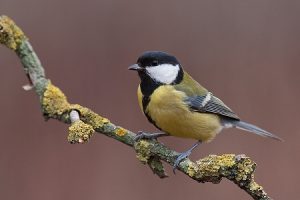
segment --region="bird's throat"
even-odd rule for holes
[[[161,84],[158,83],[152,80],[149,76],[145,75],[143,76],[145,77],[141,77],[141,85],[140,83],[141,91],[143,96],[142,103],[144,112],[145,111],[148,104],[149,103],[151,94],[155,91],[154,90],[158,88]]]

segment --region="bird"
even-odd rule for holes
[[[200,144],[212,141],[223,129],[232,128],[236,128],[256,134],[260,136],[282,141],[281,138],[252,124],[242,121],[235,112],[234,112],[217,97],[201,85],[188,74],[174,55],[161,51],[146,51],[138,58],[135,64],[132,65],[127,69],[137,71],[140,81],[137,92],[139,106],[150,123],[163,132],[155,133],[149,133],[140,131],[135,138],[135,142],[141,139],[156,139],[162,136],[171,136],[194,139],[198,141],[193,146],[186,151],[179,154],[174,163],[173,168],[174,173],[181,161],[190,156],[193,150]]]

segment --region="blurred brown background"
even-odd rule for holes
[[[300,39],[300,2],[296,0],[252,0],[245,1],[235,0],[153,1],[93,0],[53,0],[49,1],[33,0],[20,1],[14,0],[0,0],[0,13],[12,17],[29,37],[46,70],[48,77],[67,94],[71,102],[82,104],[107,117],[115,123],[134,131],[142,130],[157,131],[147,121],[138,108],[136,96],[136,91],[139,80],[136,74],[126,70],[144,50],[163,50],[176,55],[183,65],[195,78],[219,97],[245,120],[261,126],[285,139],[283,143],[263,138],[237,130],[225,130],[210,144],[203,145],[193,153],[192,160],[211,154],[234,153],[245,153],[258,163],[256,179],[274,199],[299,199],[299,135]],[[173,199],[251,199],[247,194],[232,183],[226,180],[217,185],[208,183],[200,184],[179,173],[174,176],[166,165],[171,178],[161,180],[152,174],[148,167],[139,163],[133,150],[122,144],[97,133],[87,145],[70,145],[66,140],[68,126],[53,120],[45,122],[41,114],[37,96],[32,91],[26,92],[20,87],[28,82],[18,59],[13,52],[2,46],[0,46],[0,108],[1,112],[0,121],[0,199],[47,200],[65,200],[128,199],[132,200]],[[174,138],[163,138],[163,142],[178,151],[186,150],[194,141]]]

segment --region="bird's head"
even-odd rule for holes
[[[179,83],[182,79],[183,75],[183,71],[181,66],[178,60],[173,56],[167,53],[159,51],[147,51],[142,54],[138,59],[136,63],[128,68],[129,70],[133,70],[137,71],[139,75],[142,82],[147,79],[148,80],[155,82],[159,84],[174,84]]]

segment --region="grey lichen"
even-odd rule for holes
[[[148,164],[150,168],[153,172],[155,174],[161,178],[165,178],[168,177],[168,176],[163,165],[163,164],[159,158],[160,157],[155,156],[151,156],[148,160]]]

